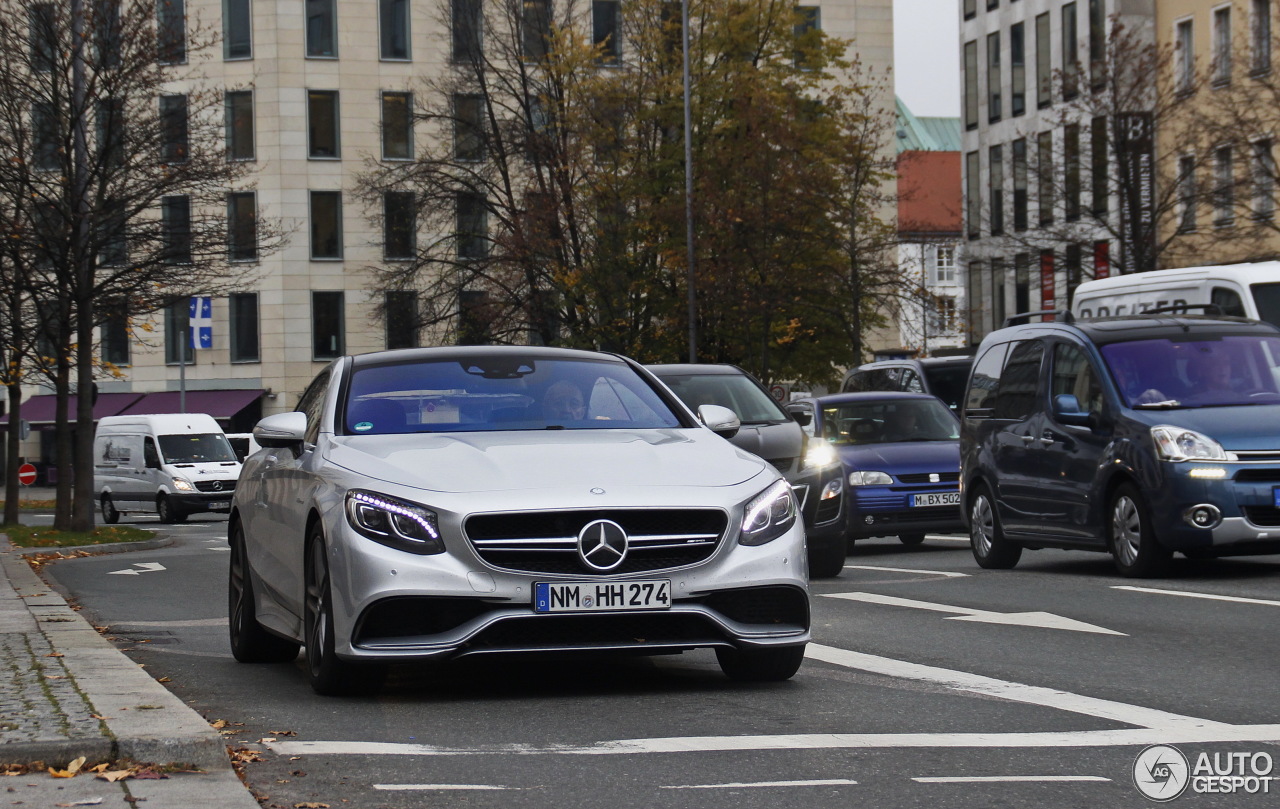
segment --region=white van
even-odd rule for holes
[[[1222,314],[1261,320],[1280,326],[1280,260],[1242,264],[1180,268],[1116,276],[1082,283],[1075,291],[1072,313],[1078,317],[1101,317],[1130,315],[1157,308],[1210,304],[1218,306]],[[1204,310],[1188,310],[1194,315]]]
[[[201,413],[103,417],[98,423],[94,445],[95,494],[100,504],[103,521],[117,523],[122,513],[154,513],[165,523],[183,522],[190,514],[205,512],[228,513],[241,466],[223,431],[211,416]]]
[[[256,439],[252,433],[227,433],[226,436],[232,446],[238,460],[242,463],[261,448]]]

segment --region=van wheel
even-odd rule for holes
[[[101,500],[101,511],[104,523],[109,524],[118,524],[121,514],[116,508],[110,495],[103,493]]]
[[[1009,569],[1014,567],[1019,560],[1022,552],[1022,546],[1005,539],[990,487],[984,484],[979,487],[972,504],[970,518],[970,537],[972,553],[979,566],[985,569]]]
[[[157,497],[156,508],[157,514],[161,522],[169,524],[185,522],[187,518],[187,514],[178,510],[174,505],[171,499],[165,495],[161,495]]]
[[[1121,575],[1132,578],[1145,578],[1159,575],[1165,571],[1173,553],[1160,544],[1155,536],[1145,502],[1135,486],[1127,482],[1118,486],[1112,497],[1108,511],[1109,542],[1115,565]]]
[[[382,665],[360,665],[338,658],[335,651],[331,581],[324,537],[318,523],[312,528],[308,540],[304,563],[305,588],[304,627],[306,669],[311,686],[316,693],[325,696],[344,696],[375,691],[386,677],[386,667]]]
[[[921,533],[912,533],[908,534],[900,534],[898,538],[901,544],[908,546],[916,546],[922,544],[925,539],[925,534]]]
[[[243,663],[277,663],[291,661],[297,657],[300,644],[274,635],[264,629],[256,620],[256,610],[242,524],[236,521],[231,530],[231,552],[228,581],[228,598],[229,638],[231,649],[236,660]]]

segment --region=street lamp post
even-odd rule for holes
[[[695,256],[693,214],[692,135],[691,118],[690,85],[689,20],[689,0],[681,0],[683,104],[686,229],[687,291],[688,325],[688,362],[697,363],[697,338],[696,315]]]

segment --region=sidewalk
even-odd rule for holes
[[[232,769],[223,738],[200,715],[168,691],[104,638],[36,575],[20,553],[0,533],[0,807],[135,806],[145,800],[145,809],[257,809],[258,804]],[[6,776],[4,765],[40,762],[60,770],[83,755],[86,768],[100,762],[132,762],[201,772],[171,772],[167,778],[128,778],[111,783],[85,771],[71,778],[55,778],[43,769],[16,776]],[[47,499],[37,488],[22,499]]]

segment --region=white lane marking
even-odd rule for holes
[[[1186,591],[1170,590],[1122,585],[1111,587],[1115,589],[1146,593],[1176,596],[1241,603],[1280,607],[1280,601],[1221,595]]]
[[[166,570],[165,566],[159,563],[148,562],[150,563],[134,563],[134,568],[139,568],[142,570],[129,569],[125,569],[108,572],[108,575],[137,575],[148,572],[157,572]]]
[[[940,784],[961,783],[1018,782],[1111,782],[1109,778],[1097,776],[956,776],[954,777],[915,777],[911,780],[921,783],[936,783]]]
[[[925,665],[810,643],[806,648],[806,657],[840,666],[907,679],[931,682],[952,689],[983,694],[1008,700],[1106,719],[1145,728],[1180,729],[1226,728],[1231,726],[1207,720],[1174,714],[1163,711],[1041,687],[1022,684],[975,674]]]
[[[846,779],[826,779],[824,780],[778,781],[766,782],[748,782],[713,784],[685,785],[660,785],[659,789],[726,789],[772,787],[825,786],[833,786],[856,785],[857,781]]]
[[[374,790],[391,791],[468,791],[491,790],[518,790],[522,788],[493,785],[470,784],[373,784]]]
[[[230,552],[231,549],[227,547],[212,547],[204,549],[206,550],[218,552]]]
[[[228,617],[218,617],[216,618],[158,621],[132,621],[126,620],[109,622],[109,626],[113,628],[122,626],[153,627],[222,627],[228,625]]]
[[[1035,611],[1029,612],[1005,613],[967,608],[865,592],[822,594],[825,598],[836,598],[883,605],[955,613],[946,619],[952,620],[1066,630],[1122,636],[1126,634],[1045,612]]]
[[[971,575],[959,572],[913,569],[907,569],[892,567],[873,566],[863,565],[845,565],[845,569],[857,569],[873,571],[879,571],[929,575],[949,578],[960,577],[967,577]]]

